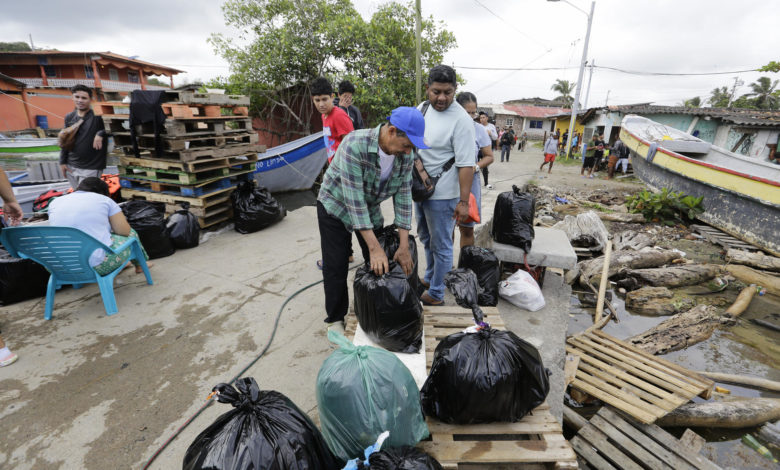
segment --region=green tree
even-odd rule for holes
[[[681,106],[688,108],[697,108],[701,107],[701,98],[697,96],[690,99],[684,100],[681,104]]]
[[[356,86],[355,103],[360,107],[367,125],[374,125],[384,120],[395,107],[415,105],[415,15],[411,4],[405,5],[394,2],[381,5],[368,22],[361,25],[352,32],[355,43],[361,45],[351,50],[349,55],[344,58],[345,69],[343,77],[353,82]],[[444,53],[456,44],[455,36],[430,17],[423,19],[421,27],[421,69],[425,71],[442,62]]]
[[[756,100],[747,95],[743,95],[738,98],[732,102],[730,107],[734,108],[743,109],[757,109]]]
[[[774,93],[778,84],[778,80],[773,81],[768,77],[759,77],[756,82],[750,84],[752,91],[744,96],[753,97],[755,100],[755,106],[760,109],[767,109],[771,110],[778,109],[778,98]]]
[[[764,72],[780,72],[780,62],[776,61],[771,61],[766,65],[764,66],[757,70]]]
[[[229,0],[222,6],[226,23],[239,29],[239,37],[236,41],[215,33],[209,40],[216,52],[231,64],[231,75],[214,81],[211,85],[225,88],[228,92],[250,94],[252,115],[282,117],[282,124],[287,130],[287,137],[311,133],[310,122],[316,111],[311,103],[307,83],[323,74],[336,83],[336,78],[349,78],[357,88],[355,101],[370,124],[384,118],[394,106],[414,104],[414,19],[411,4],[403,5],[393,2],[382,5],[367,23],[348,0],[308,0],[304,9],[299,3],[288,0]],[[427,67],[441,61],[445,52],[455,44],[454,37],[429,18],[423,22],[422,47],[422,65]]]
[[[552,85],[551,89],[560,95],[554,98],[555,101],[560,101],[564,103],[565,107],[571,107],[573,103],[574,99],[571,94],[574,90],[576,83],[565,80],[560,79],[556,79],[556,83]]]
[[[712,107],[720,107],[724,108],[729,107],[730,98],[730,94],[727,86],[722,87],[713,89],[710,96],[707,100]]]
[[[147,84],[152,85],[164,87],[170,87],[170,82],[166,82],[162,80],[155,77],[152,77],[147,79]]]
[[[16,42],[0,42],[0,51],[7,52],[28,51],[32,50],[30,46],[27,42],[20,41]]]

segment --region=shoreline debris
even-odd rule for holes
[[[698,403],[691,403],[683,405],[655,421],[660,426],[730,428],[741,428],[757,426],[767,422],[780,419],[780,399],[770,398],[735,398],[724,401],[718,401]]]

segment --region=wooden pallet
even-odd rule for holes
[[[169,137],[188,136],[219,135],[240,132],[253,132],[251,118],[244,116],[229,116],[199,117],[168,119],[162,125],[162,133]],[[129,132],[129,115],[115,114],[102,115],[106,130],[113,134],[121,132]],[[145,136],[154,136],[154,123],[145,123],[135,126],[138,133]]]
[[[120,178],[120,187],[140,191],[164,193],[176,196],[191,197],[197,197],[206,195],[210,193],[233,187],[236,183],[232,177],[224,177],[203,182],[193,185],[184,185],[139,179],[131,178],[124,176]],[[245,175],[253,170],[243,172]]]
[[[247,146],[254,146],[258,138],[257,133],[242,133],[226,135],[213,135],[194,137],[163,137],[162,142],[163,151],[170,155],[190,154],[200,150],[211,158],[208,151],[233,146],[243,146],[238,149],[232,149],[230,155],[249,152],[253,150],[246,150]],[[128,132],[119,132],[114,135],[114,142],[117,147],[123,147],[128,155],[132,151],[133,139]],[[154,151],[156,147],[154,136],[137,136],[136,141],[140,150]]]
[[[175,119],[182,118],[205,117],[236,116],[248,117],[248,107],[231,104],[211,104],[191,103],[167,102],[160,105],[166,117]],[[93,110],[95,114],[99,116],[108,115],[120,115],[129,114],[130,103],[116,102],[107,101],[93,104]]]
[[[130,156],[119,156],[120,165],[127,166],[134,166],[164,170],[176,170],[188,173],[199,173],[216,169],[232,167],[243,165],[249,163],[256,164],[258,156],[255,151],[249,150],[253,153],[226,156],[222,157],[200,159],[193,161],[184,161],[167,159],[149,158],[138,158]],[[264,149],[264,146],[257,146],[260,147]]]
[[[225,201],[205,207],[191,207],[187,210],[197,217],[196,218],[201,228],[206,228],[232,219],[233,215],[233,209],[228,195]],[[181,209],[181,205],[166,204],[165,209],[166,214],[169,215]]]
[[[129,166],[119,165],[118,170],[121,177],[132,179],[152,181],[171,184],[192,185],[203,184],[223,178],[248,173],[254,172],[255,168],[254,163],[244,163],[233,166],[201,171],[197,173],[190,173],[179,170],[163,169],[138,166]]]
[[[642,351],[634,346],[614,338],[599,330],[595,329],[568,338],[566,349],[568,354],[579,356],[580,362],[572,386],[601,400],[645,423],[652,423],[698,395],[708,399],[711,394],[714,382],[680,366]]]
[[[589,422],[579,430],[577,435],[570,441],[576,452],[592,466],[601,470],[616,469],[639,470],[645,469],[694,470],[698,469],[719,470],[719,467],[698,453],[691,450],[673,436],[656,425],[639,423],[627,417],[620,417],[617,412],[604,405]]]
[[[190,203],[190,211],[198,215],[196,211],[203,210],[200,214],[206,216],[206,209],[223,203],[229,201],[230,195],[235,187],[231,187],[200,196],[193,197],[171,194],[142,191],[126,188],[121,189],[121,196],[125,199],[145,200],[165,203],[167,208],[168,206],[175,207],[177,211],[180,203],[185,202]]]
[[[177,102],[187,104],[214,104],[238,106],[249,106],[250,102],[249,96],[243,95],[236,95],[209,93],[202,93],[191,91],[179,91],[171,90],[165,92],[165,96],[164,101],[169,102]]]
[[[577,469],[576,455],[562,434],[561,424],[550,414],[549,405],[545,402],[516,423],[496,423],[473,425],[455,425],[443,423],[433,418],[427,418],[427,423],[431,436],[429,440],[421,442],[418,446],[438,460],[446,470],[456,470],[462,465],[489,470],[493,468],[526,468]],[[429,370],[436,346],[444,337],[461,331],[474,324],[471,311],[457,306],[423,307],[426,356]],[[496,307],[484,307],[485,320],[496,328],[504,328],[503,321]],[[351,314],[346,317],[345,331],[349,337],[353,336],[357,325],[355,314]]]

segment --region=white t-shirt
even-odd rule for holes
[[[492,142],[488,132],[487,128],[479,123],[474,122],[475,132],[475,138],[476,146],[475,155],[475,159],[478,158],[479,151],[482,147],[491,146]]]
[[[49,225],[73,227],[83,231],[107,246],[111,246],[111,228],[109,217],[121,212],[121,208],[112,199],[97,193],[82,191],[76,191],[70,194],[54,199],[49,206]],[[99,248],[91,254],[89,261],[91,266],[98,266],[105,258],[105,251]]]
[[[380,185],[383,185],[390,177],[392,173],[395,155],[385,153],[381,148],[382,147],[377,146],[378,148],[379,161],[381,169],[380,178]]]
[[[498,134],[495,125],[491,123],[489,123],[485,126],[483,126],[487,131],[491,140],[498,140]]]
[[[425,115],[425,142],[431,148],[418,150],[419,154],[427,172],[432,176],[439,176],[443,167],[451,158],[455,157],[454,167],[473,167],[474,162],[475,129],[473,120],[468,114],[457,102],[453,102],[445,111],[440,112],[435,110],[433,106],[429,106]],[[451,168],[448,172],[442,175],[436,184],[436,189],[431,199],[437,200],[458,198],[460,194],[460,188],[457,168]],[[422,104],[417,108],[422,110]]]

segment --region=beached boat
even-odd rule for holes
[[[256,165],[255,177],[259,185],[268,189],[272,192],[280,192],[310,189],[327,161],[327,157],[322,132],[320,132],[297,140],[268,149],[266,152],[258,154],[259,159]]]
[[[622,140],[631,150],[633,168],[638,177],[654,190],[665,188],[695,196],[702,196],[705,212],[698,218],[720,229],[780,257],[780,167],[768,161],[740,155],[712,145],[683,132],[636,115],[628,115],[623,119],[620,135]]]
[[[0,153],[29,153],[56,152],[60,151],[56,138],[47,138],[19,137],[13,138],[0,134]]]

